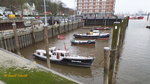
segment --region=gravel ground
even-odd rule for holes
[[[0,80],[0,84],[6,84],[4,82]]]
[[[37,68],[37,66],[32,62],[28,62],[23,59],[19,58],[21,57],[12,56],[12,54],[10,54],[1,50],[0,51],[0,67],[5,68],[3,69],[7,68],[5,69],[9,68],[13,68],[16,67],[18,69],[22,69],[20,68],[26,69],[30,69],[28,70],[33,69]]]

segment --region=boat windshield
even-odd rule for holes
[[[70,56],[69,53],[65,53],[65,56]]]

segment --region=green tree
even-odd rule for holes
[[[27,0],[0,0],[0,6],[2,6],[12,9],[10,10],[14,13],[18,10],[23,10],[23,4],[27,2]]]

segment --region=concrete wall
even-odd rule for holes
[[[13,21],[14,20],[10,20],[6,21],[8,20],[4,21],[1,20],[0,23],[0,31],[5,30],[13,29],[12,25]],[[24,23],[24,21],[22,20],[15,20],[17,28],[25,28]]]
[[[119,22],[123,19],[111,19],[113,18],[110,19],[106,18],[108,19],[104,18],[106,19],[84,19],[84,24],[85,22],[84,26],[106,26],[104,25],[109,26],[113,26],[113,23],[117,21],[118,22],[119,20]]]
[[[28,28],[26,32],[25,29],[21,30],[18,30],[18,36],[19,44],[20,48],[23,48],[28,46],[37,42],[43,41],[44,39],[44,35],[43,28],[33,28],[33,31],[32,28],[29,28],[29,30]],[[48,34],[49,38],[50,38],[63,33],[68,32],[75,29],[82,27],[83,27],[83,24],[85,23],[81,22],[69,22],[71,23],[60,24],[58,25],[48,26]],[[14,36],[14,34],[12,30],[11,32],[6,30],[5,32],[1,32],[0,35],[0,48],[2,48],[6,49],[10,51],[15,51],[16,49],[15,41]]]

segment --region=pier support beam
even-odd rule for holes
[[[14,36],[16,48],[16,53],[21,56],[20,50],[18,37],[17,33],[17,29],[15,21],[12,25],[13,27]]]

